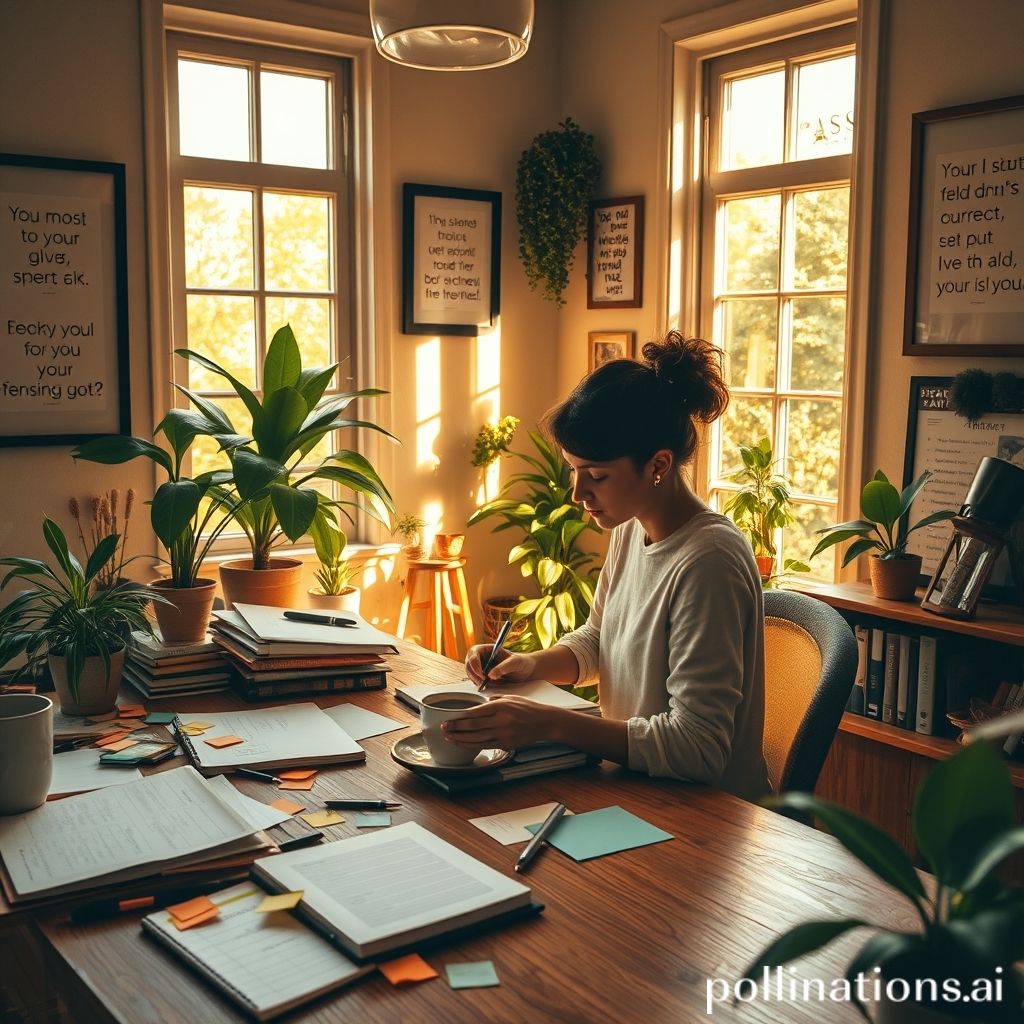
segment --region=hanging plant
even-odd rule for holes
[[[516,179],[516,199],[519,230],[519,253],[531,288],[541,288],[543,295],[561,307],[576,247],[586,228],[588,208],[601,172],[593,137],[568,118],[557,129],[539,134],[518,161]]]

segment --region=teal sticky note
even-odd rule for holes
[[[168,724],[173,721],[176,716],[173,712],[151,712],[142,720],[147,724]]]
[[[548,843],[577,861],[582,861],[672,839],[671,835],[616,805],[602,809],[563,817],[547,839]],[[535,833],[540,825],[526,825],[530,833]]]
[[[487,961],[454,963],[445,965],[445,970],[449,984],[452,989],[491,987],[501,985],[492,961]]]
[[[392,825],[392,818],[390,812],[367,812],[356,814],[354,823],[357,828],[376,827],[383,827]]]

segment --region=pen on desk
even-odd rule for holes
[[[546,840],[548,835],[552,832],[566,811],[566,804],[557,803],[517,859],[513,870],[519,872],[529,865]]]
[[[497,656],[503,646],[512,625],[512,621],[509,617],[502,625],[493,645],[490,653],[483,667],[483,678],[479,690],[483,691],[487,684],[487,677],[489,672],[496,662]]]
[[[234,768],[232,773],[259,781],[271,783],[278,783],[281,779],[272,774],[245,768]]]
[[[285,618],[294,621],[344,627],[357,625],[355,620],[339,616],[333,616],[309,612],[288,610],[283,613]]]
[[[214,882],[173,889],[151,895],[144,895],[128,898],[112,898],[93,901],[74,907],[70,912],[71,923],[80,924],[95,921],[134,911],[158,908],[167,906],[219,890],[231,883],[231,879],[221,879]]]
[[[326,808],[333,809],[370,810],[394,810],[401,807],[401,803],[382,800],[364,799],[328,799],[324,801]]]

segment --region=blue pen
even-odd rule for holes
[[[479,688],[481,692],[485,689],[487,682],[487,676],[497,659],[497,655],[502,649],[512,624],[512,619],[506,619],[501,628],[492,647],[491,651],[483,667],[483,679]]]

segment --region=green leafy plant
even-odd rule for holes
[[[896,490],[882,470],[878,470],[862,489],[860,506],[863,518],[834,525],[817,531],[822,537],[811,554],[812,558],[836,544],[858,538],[846,551],[842,563],[843,567],[867,551],[877,551],[879,559],[888,560],[905,557],[909,535],[916,530],[953,518],[956,514],[952,509],[937,511],[908,526],[905,517],[917,495],[930,479],[928,470],[901,491]]]
[[[144,610],[149,600],[162,600],[142,584],[121,580],[104,589],[92,586],[101,573],[116,556],[120,535],[111,534],[97,541],[84,568],[70,551],[65,534],[55,522],[44,516],[43,537],[55,561],[56,569],[39,560],[22,557],[0,557],[0,565],[11,567],[0,585],[2,591],[14,580],[33,582],[34,588],[21,591],[0,612],[0,666],[22,655],[26,661],[14,674],[15,679],[34,674],[48,656],[62,657],[66,660],[68,683],[73,699],[78,700],[78,684],[88,656],[100,656],[108,673],[111,654],[130,644],[132,631],[153,632]]]
[[[596,580],[595,555],[580,548],[581,535],[587,530],[598,531],[588,515],[571,499],[572,483],[568,464],[537,430],[529,433],[538,455],[510,452],[512,456],[526,464],[528,470],[511,475],[494,499],[479,507],[468,520],[469,527],[492,517],[500,521],[492,531],[518,530],[523,538],[509,551],[508,564],[519,565],[523,576],[534,580],[540,596],[521,600],[511,615],[513,622],[523,620],[529,624],[524,632],[509,644],[510,649],[527,651],[550,648],[560,636],[582,624],[590,612]]]
[[[522,154],[516,171],[516,201],[519,230],[519,253],[531,289],[541,287],[543,296],[561,305],[576,247],[586,228],[589,205],[601,172],[593,137],[568,118],[557,129],[539,134]]]
[[[726,502],[723,511],[749,539],[755,556],[773,560],[777,557],[776,535],[778,530],[794,522],[789,486],[785,478],[775,472],[775,461],[771,441],[765,435],[754,446],[739,446],[743,467],[726,478],[730,481],[743,486]],[[783,567],[784,572],[808,572],[810,567],[796,559],[786,558]]]
[[[345,554],[348,539],[330,512],[324,507],[320,507],[310,531],[314,544],[314,548],[321,567],[315,571],[315,578],[325,595],[341,595],[348,584],[351,574]]]
[[[396,519],[391,533],[401,537],[406,545],[419,543],[421,535],[420,531],[425,528],[426,522],[420,516],[410,513],[402,513]]]
[[[509,453],[509,445],[520,422],[517,417],[509,415],[501,418],[496,424],[485,424],[480,428],[474,442],[472,462],[473,466],[482,470],[487,468],[501,456]]]
[[[361,497],[368,512],[387,526],[394,507],[390,493],[366,457],[353,450],[332,451],[311,467],[301,468],[304,461],[322,440],[335,430],[368,428],[396,440],[388,431],[372,422],[346,418],[341,414],[354,400],[386,394],[375,387],[323,396],[339,364],[303,370],[299,348],[290,324],[277,330],[267,351],[260,377],[263,390],[262,402],[252,390],[212,360],[186,348],[176,352],[226,380],[243,403],[250,418],[247,433],[240,434],[224,411],[213,401],[179,387],[201,413],[204,430],[227,451],[231,465],[230,483],[219,486],[215,493],[228,506],[250,543],[254,569],[269,569],[271,547],[286,538],[294,543],[309,531],[321,505],[342,510],[360,505],[358,500],[329,499],[311,485],[318,481],[334,482]]]
[[[975,979],[1002,977],[1006,998],[1002,1002],[938,1003],[946,1013],[968,1015],[972,1021],[1020,1021],[1024,990],[1024,979],[1012,966],[1024,957],[1024,888],[1001,881],[998,872],[1010,856],[1024,849],[1024,829],[1014,825],[1014,791],[1007,767],[995,746],[977,740],[935,766],[917,789],[912,814],[913,839],[935,877],[934,887],[926,887],[905,852],[885,833],[850,811],[805,793],[790,793],[766,802],[770,807],[791,809],[816,816],[856,858],[912,905],[921,923],[917,931],[890,930],[859,919],[811,921],[797,926],[767,946],[747,969],[745,977],[755,978],[765,968],[781,965],[815,951],[841,935],[858,928],[877,929],[850,962],[846,975],[855,993],[855,979],[879,966],[885,979],[936,979],[941,993],[943,979],[955,979],[967,993]],[[863,1004],[853,995],[859,1009],[867,1017]]]

